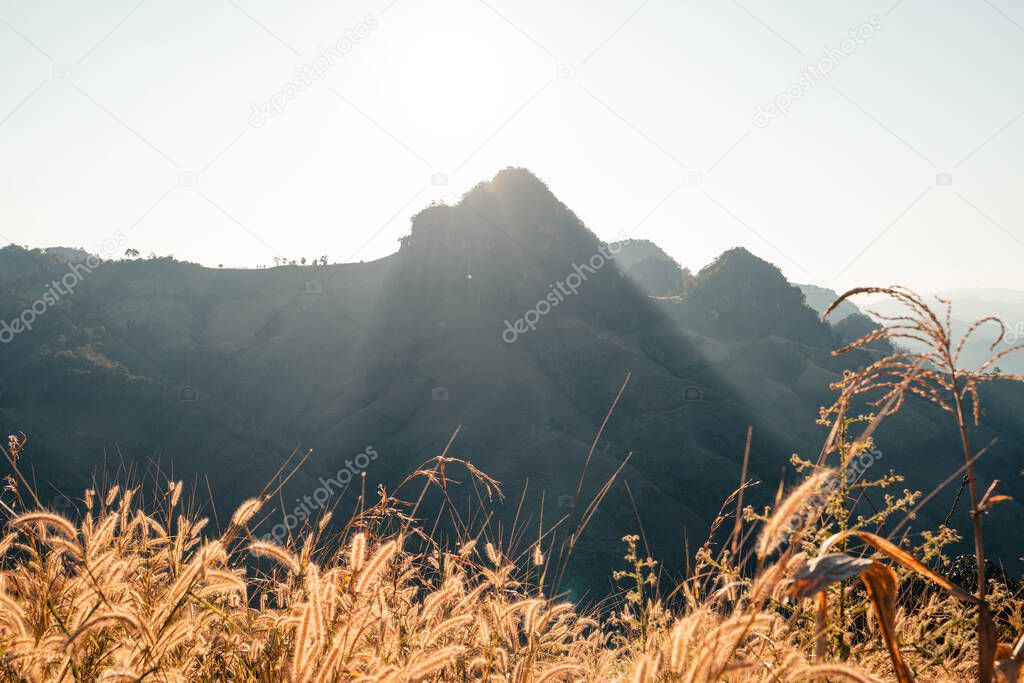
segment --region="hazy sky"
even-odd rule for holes
[[[1024,288],[1024,193],[1021,188],[1024,141],[1024,8],[1008,0],[817,2],[634,0],[390,0],[286,3],[263,0],[108,0],[93,2],[0,2],[0,241],[33,245],[97,245],[120,229],[135,249],[216,265],[271,264],[274,256],[369,260],[394,252],[412,214],[434,199],[450,200],[509,165],[529,167],[600,236],[609,240],[621,231],[654,241],[695,271],[729,247],[741,245],[780,266],[790,279],[833,286],[900,283],[926,290],[978,286]],[[789,90],[788,114],[755,118],[755,113]],[[252,115],[268,100],[278,105],[274,116]],[[283,92],[294,78],[309,80],[308,88]]]

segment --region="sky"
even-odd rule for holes
[[[456,202],[463,192],[509,165],[530,168],[602,239],[624,234],[654,241],[695,272],[727,249],[738,245],[779,266],[790,280],[830,287],[901,284],[925,291],[979,287],[1020,288],[1024,241],[1021,152],[1024,147],[1024,8],[1008,0],[819,2],[750,0],[362,0],[284,3],[265,0],[105,0],[92,3],[0,1],[0,243],[82,246],[109,258],[118,235],[132,248],[213,266],[244,267],[326,254],[331,262],[371,260],[393,253],[416,212],[433,201]]]

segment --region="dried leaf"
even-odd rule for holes
[[[996,648],[995,657],[995,675],[994,679],[996,683],[1024,683],[1024,656],[1016,656],[1014,647],[1005,643],[999,643]]]
[[[792,583],[788,589],[788,594],[796,598],[811,597],[833,583],[856,576],[873,563],[871,560],[855,558],[844,553],[832,553],[808,560],[795,572]]]
[[[1004,502],[1008,502],[1013,500],[1013,497],[1008,495],[1001,495],[990,496],[985,502],[983,509],[987,511],[991,509],[993,505]]]
[[[822,545],[821,552],[825,553],[830,546],[846,537],[853,535],[887,556],[898,564],[932,581],[959,599],[978,605],[981,601],[977,597],[965,591],[929,569],[911,555],[886,539],[864,531],[850,531],[836,534],[831,537]]]
[[[890,567],[873,561],[870,566],[864,569],[860,576],[865,585],[880,627],[881,634],[893,664],[899,683],[912,683],[914,678],[903,661],[897,641],[895,630],[896,598],[898,580],[895,572]]]

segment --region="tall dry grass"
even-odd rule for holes
[[[211,533],[207,520],[186,510],[181,482],[169,482],[157,500],[143,503],[139,489],[113,486],[86,491],[75,520],[45,510],[20,472],[27,442],[13,436],[4,452],[11,469],[0,505],[7,520],[0,542],[0,676],[11,681],[558,681],[785,681],[962,680],[992,669],[997,681],[1019,681],[1021,633],[1024,602],[1000,583],[968,593],[932,569],[954,532],[923,533],[921,546],[893,542],[844,517],[849,489],[829,485],[838,463],[827,463],[828,447],[808,477],[761,514],[741,505],[745,480],[713,525],[715,531],[733,528],[725,543],[717,533],[699,549],[688,577],[668,588],[656,562],[639,551],[637,536],[625,536],[624,569],[613,575],[623,591],[602,609],[583,610],[549,591],[565,571],[565,557],[552,557],[551,536],[542,534],[523,552],[502,548],[499,540],[465,527],[461,540],[449,547],[435,540],[416,512],[430,490],[447,500],[448,468],[465,468],[480,490],[500,494],[498,484],[467,462],[441,454],[339,527],[325,518],[285,546],[258,540],[251,533],[272,496],[266,490],[234,511],[226,531]],[[913,363],[889,385],[882,408],[857,438],[845,441],[846,420],[835,412],[831,442],[847,455],[865,447],[875,427],[912,386],[921,367]],[[1004,640],[987,664],[977,660],[975,627],[988,612],[994,633]],[[912,498],[894,502],[888,512],[910,517],[923,500]],[[413,503],[399,501],[400,490],[423,483]],[[844,410],[852,401],[848,382],[840,400]],[[571,550],[578,538],[579,526],[562,546]]]
[[[7,680],[175,680],[403,681],[436,680],[564,681],[571,680],[806,680],[817,675],[870,681],[870,676],[835,664],[815,669],[802,653],[800,627],[766,603],[782,600],[790,567],[772,567],[761,580],[725,599],[721,596],[696,599],[684,613],[673,615],[652,597],[646,605],[625,604],[615,627],[601,615],[581,613],[574,605],[543,594],[494,544],[466,542],[455,548],[406,549],[420,529],[380,535],[384,518],[363,517],[340,549],[321,548],[315,528],[291,548],[249,538],[244,527],[261,505],[258,499],[242,504],[227,531],[215,537],[205,536],[206,520],[191,518],[179,510],[180,483],[169,486],[168,506],[158,515],[139,507],[134,488],[85,492],[83,517],[78,523],[44,510],[18,513],[9,522],[0,547],[4,561],[0,581],[0,668]],[[627,626],[630,607],[648,610],[650,620],[645,633]],[[254,570],[249,553],[267,562],[265,570]],[[530,564],[546,561],[538,548]]]

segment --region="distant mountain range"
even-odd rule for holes
[[[694,275],[649,241],[631,240],[605,245],[531,173],[510,168],[470,190],[457,205],[427,207],[416,216],[397,253],[370,263],[240,270],[212,269],[166,259],[106,261],[81,276],[72,294],[57,296],[0,350],[0,427],[29,435],[28,461],[44,499],[66,503],[59,491],[77,497],[96,469],[158,462],[163,471],[208,485],[223,514],[261,489],[293,448],[313,448],[313,455],[287,487],[285,501],[307,496],[369,446],[379,455],[365,467],[367,491],[394,483],[441,448],[461,424],[453,450],[501,481],[511,496],[495,519],[511,522],[525,488],[520,521],[538,525],[543,495],[545,525],[568,513],[588,449],[626,375],[631,377],[587,471],[583,497],[591,496],[628,456],[633,454],[585,535],[573,564],[571,588],[600,590],[621,555],[619,538],[642,527],[654,555],[675,569],[703,541],[724,499],[738,486],[746,428],[753,425],[750,476],[762,482],[747,498],[755,505],[771,500],[781,478],[791,479],[790,454],[817,456],[825,431],[815,422],[844,369],[870,362],[866,351],[835,358],[830,351],[874,324],[851,306],[834,328],[817,317],[826,295],[788,283],[777,268],[742,249],[732,249]],[[907,486],[928,490],[963,463],[947,418],[931,406],[913,401],[876,435],[884,463],[908,475]],[[996,476],[1019,501],[1024,492],[1018,475],[1024,435],[1024,389],[1001,383],[990,388],[978,444],[1000,439],[980,463],[985,486]],[[0,251],[0,320],[17,320],[69,271],[68,253],[8,247]],[[1001,508],[990,550],[1016,568],[1011,548],[1024,508],[1015,502]],[[956,491],[947,491],[921,512],[921,526],[945,518]],[[962,502],[952,519],[962,528],[969,521]],[[454,491],[469,506],[470,488]],[[281,522],[279,509],[266,525]]]

